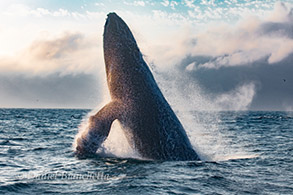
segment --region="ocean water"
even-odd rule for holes
[[[195,148],[202,157],[203,161],[148,161],[136,159],[126,146],[124,154],[128,153],[129,157],[122,156],[118,157],[119,139],[115,139],[107,145],[116,145],[116,152],[112,149],[112,155],[80,159],[76,158],[72,149],[74,138],[82,122],[90,110],[60,109],[0,109],[0,194],[54,194],[58,193],[67,194],[169,194],[293,194],[293,112],[192,112],[188,114],[189,121],[182,120],[182,124],[189,123],[187,132]]]

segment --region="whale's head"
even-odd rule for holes
[[[137,82],[151,75],[151,73],[144,60],[133,35],[126,23],[115,13],[109,13],[104,27],[103,43],[104,49],[104,56],[106,68],[108,86],[112,97],[114,96],[116,97],[128,95],[135,91],[134,88],[139,85],[133,85],[133,82]]]
[[[126,23],[115,13],[109,13],[105,24],[104,31],[104,55],[107,72],[111,69],[116,69],[121,70],[126,68],[128,69],[133,68],[137,63],[131,61],[136,60],[140,60],[141,54],[138,47],[134,37],[132,33]]]

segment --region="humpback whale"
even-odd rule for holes
[[[107,82],[111,98],[111,101],[95,114],[89,118],[89,126],[76,140],[76,146],[75,151],[77,155],[90,155],[95,154],[109,134],[113,121],[117,119],[126,135],[127,139],[142,158],[153,160],[200,160],[197,154],[194,150],[182,125],[172,109],[164,97],[157,84],[137,45],[135,38],[127,25],[116,13],[109,13],[104,27],[103,42]]]

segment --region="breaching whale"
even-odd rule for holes
[[[95,154],[108,135],[114,120],[119,120],[128,140],[137,152],[145,159],[162,160],[200,160],[193,148],[182,125],[160,90],[138,47],[133,35],[125,22],[115,13],[109,13],[104,28],[103,42],[106,70],[107,82],[111,97],[111,101],[93,116],[89,117],[89,127],[76,139],[76,153],[79,155]]]

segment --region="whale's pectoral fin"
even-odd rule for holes
[[[121,103],[116,101],[112,101],[106,105],[98,112],[93,116],[90,117],[88,123],[89,121],[89,125],[88,127],[77,140],[76,154],[80,155],[88,155],[95,154],[97,150],[108,136],[112,124],[115,119],[119,119],[123,110],[123,107]]]

